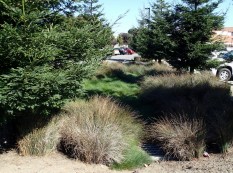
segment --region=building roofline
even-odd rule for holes
[[[226,31],[233,32],[233,27],[225,27],[220,31]]]

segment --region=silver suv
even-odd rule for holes
[[[223,63],[217,68],[215,68],[211,69],[213,74],[217,76],[220,80],[225,81],[227,81],[231,79],[233,75],[233,50],[231,51],[230,51],[226,53],[218,55],[217,59]]]

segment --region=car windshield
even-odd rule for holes
[[[230,51],[220,56],[220,58],[224,58],[222,59],[233,61],[233,51]]]

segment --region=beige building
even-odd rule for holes
[[[221,40],[227,47],[231,47],[232,49],[233,45],[233,27],[224,27],[222,30],[218,31],[214,31],[215,35],[214,36],[214,40]]]

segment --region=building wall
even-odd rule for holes
[[[233,27],[226,27],[221,30],[219,31],[214,31],[215,35],[214,36],[214,40],[222,41],[227,47],[233,47]]]

